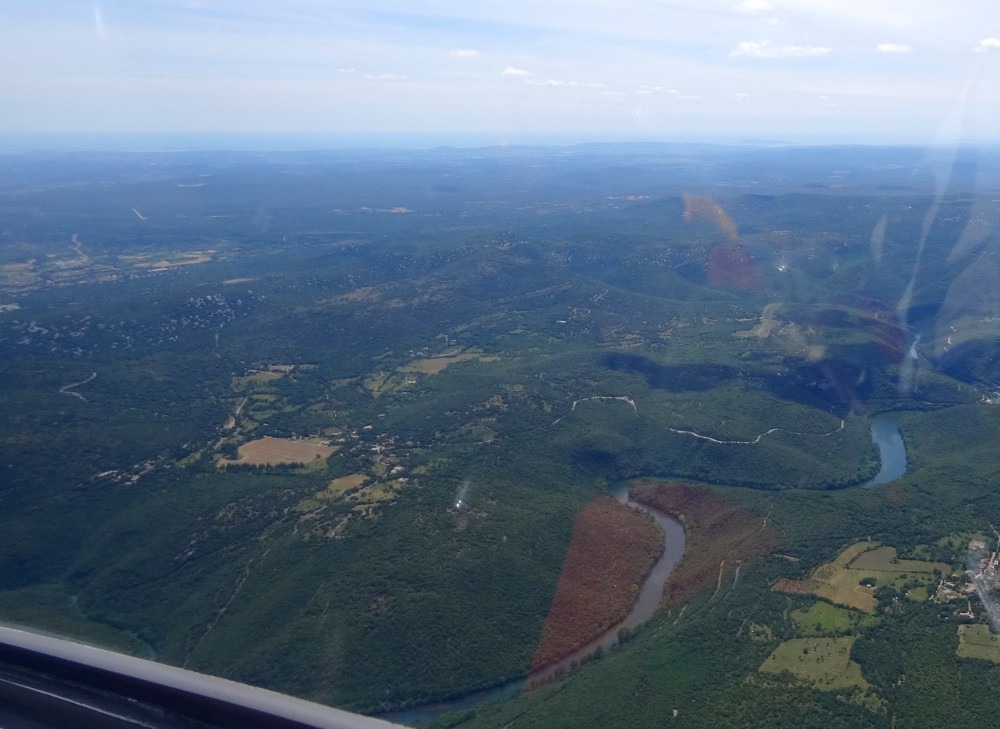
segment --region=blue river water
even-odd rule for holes
[[[880,471],[861,487],[868,488],[876,485],[890,483],[902,477],[906,471],[907,465],[906,450],[899,427],[900,412],[885,412],[872,417],[870,423],[872,438],[879,450],[881,462]]]
[[[651,515],[662,528],[664,536],[664,552],[644,581],[635,603],[624,620],[613,626],[558,662],[521,679],[455,699],[382,714],[379,718],[409,726],[429,721],[445,713],[470,709],[482,703],[513,698],[524,689],[547,681],[619,642],[619,628],[634,630],[653,617],[661,602],[664,586],[669,575],[685,551],[685,534],[683,525],[672,517],[653,508],[633,502],[624,484],[611,492],[620,503]]]
[[[651,617],[659,600],[666,578],[684,551],[684,528],[670,516],[656,512],[651,512],[665,532],[666,551],[643,587],[643,594],[655,595],[655,600],[644,599],[636,602],[649,604],[638,605],[627,620],[630,628],[637,627]],[[881,466],[875,477],[861,485],[866,488],[895,481],[905,473],[907,465],[906,450],[899,427],[900,412],[884,412],[870,418],[871,437],[879,450]],[[464,696],[460,698],[384,714],[380,718],[410,726],[431,720],[445,713],[470,709],[481,703],[514,698],[525,688],[526,680],[520,679],[494,688]],[[618,625],[544,673],[549,674],[587,653],[593,652],[598,644],[605,646],[614,644]],[[625,488],[619,488],[612,493],[623,503],[630,503]]]

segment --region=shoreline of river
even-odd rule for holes
[[[592,659],[604,651],[622,642],[623,638],[651,619],[655,614],[662,600],[664,586],[670,574],[683,555],[686,544],[683,524],[675,517],[630,499],[626,485],[613,490],[611,494],[622,504],[651,515],[664,531],[664,550],[642,583],[639,594],[626,616],[566,656],[522,678],[452,699],[422,705],[376,715],[379,718],[406,725],[429,721],[443,714],[470,709],[482,703],[512,698],[522,691],[536,688],[558,678]]]
[[[869,421],[873,443],[879,448],[880,468],[875,476],[861,484],[861,488],[869,488],[879,485],[891,483],[904,475],[908,466],[906,450],[898,422],[905,411],[886,411],[872,416]]]
[[[558,678],[592,659],[599,653],[620,643],[624,637],[651,619],[662,601],[663,588],[670,574],[684,553],[686,543],[683,525],[677,518],[631,499],[626,484],[617,487],[610,492],[621,504],[649,513],[664,530],[664,551],[644,581],[638,597],[626,617],[565,657],[524,677],[452,699],[381,714],[379,718],[410,725],[431,720],[443,714],[470,709],[482,703],[513,698],[524,690],[538,687]],[[873,443],[879,448],[880,470],[874,477],[856,487],[868,488],[893,482],[905,474],[908,464],[899,424],[903,411],[886,411],[872,416],[869,420]]]

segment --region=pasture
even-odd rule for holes
[[[803,636],[823,636],[831,634],[853,632],[859,628],[871,625],[874,619],[870,616],[857,611],[836,606],[824,601],[818,601],[805,610],[798,609],[791,611],[790,615],[796,627],[798,633]]]
[[[877,604],[874,594],[878,587],[889,586],[899,589],[914,581],[929,585],[936,581],[935,573],[950,574],[950,567],[944,563],[926,562],[915,560],[897,560],[895,548],[879,546],[878,542],[862,541],[848,546],[833,562],[820,565],[808,580],[795,580],[783,579],[775,583],[772,590],[796,594],[812,594],[834,603],[868,613],[873,613]],[[914,591],[914,599],[921,593]],[[860,584],[864,580],[868,586]]]
[[[959,642],[955,654],[963,658],[970,658],[984,660],[1000,664],[1000,635],[992,633],[988,625],[982,624],[958,625],[958,632]]]
[[[850,659],[851,650],[856,636],[835,638],[796,638],[780,643],[759,668],[760,672],[775,673],[790,672],[796,677],[809,683],[821,690],[835,690],[856,687],[866,690],[870,684],[862,677],[860,665]]]
[[[474,349],[468,351],[414,360],[399,369],[403,372],[418,372],[429,375],[438,374],[449,366],[461,362],[470,361],[491,362],[500,359],[495,356],[484,355],[481,351]]]
[[[267,436],[239,446],[237,460],[222,459],[217,462],[220,467],[235,465],[271,466],[282,464],[305,465],[318,460],[324,460],[337,451],[337,447],[329,445],[327,441],[314,438],[310,439],[295,440],[286,438],[275,438]]]

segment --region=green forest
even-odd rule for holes
[[[0,175],[0,619],[361,712],[383,714],[460,697],[525,679],[561,574],[576,516],[593,500],[640,478],[695,485],[773,531],[778,547],[720,577],[683,604],[669,604],[625,641],[557,681],[501,703],[487,703],[436,718],[438,726],[984,726],[996,716],[992,687],[1000,662],[959,656],[959,623],[987,625],[977,594],[953,600],[912,575],[868,588],[878,606],[863,616],[822,596],[776,591],[780,580],[807,581],[851,544],[867,539],[897,549],[900,558],[947,564],[961,576],[973,540],[992,545],[1000,519],[995,446],[1000,434],[995,281],[996,161],[988,151],[957,168],[942,195],[917,148],[768,149],[627,145],[498,151],[68,154],[53,163],[30,154],[11,156]],[[870,418],[898,411],[907,469],[900,480],[865,488],[882,465]],[[788,640],[838,653],[811,681],[815,654],[784,671],[758,670]]]

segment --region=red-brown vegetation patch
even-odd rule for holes
[[[650,516],[620,504],[610,497],[600,497],[587,505],[578,515],[560,579],[533,661],[532,673],[554,663],[578,649],[624,619],[637,598],[642,584],[664,549],[662,530]]]
[[[782,578],[772,586],[772,590],[780,592],[795,594],[814,594],[822,584],[816,580],[795,580]]]
[[[668,605],[677,605],[686,601],[703,589],[715,586],[739,566],[763,557],[775,549],[780,541],[776,532],[764,524],[764,520],[754,516],[705,487],[670,483],[637,483],[632,486],[631,493],[634,500],[675,516],[684,524],[686,535],[685,554],[669,576],[664,591],[664,602]]]

